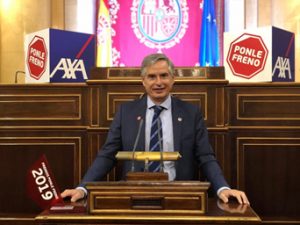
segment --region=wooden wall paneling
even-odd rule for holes
[[[87,86],[84,84],[72,85],[66,84],[64,85],[54,84],[50,86],[40,84],[42,85],[0,85],[0,126],[83,126],[87,124],[88,118],[88,109],[87,105],[88,103]]]
[[[144,90],[142,85],[139,80],[139,82],[128,83],[124,84],[123,83],[119,84],[117,83],[114,85],[101,86],[99,90],[103,93],[101,101],[103,110],[101,115],[100,116],[101,120],[100,121],[100,126],[107,127],[107,129],[110,125],[116,112],[121,104],[130,101],[132,101],[139,98],[144,94]]]
[[[235,187],[230,183],[231,179],[230,162],[229,157],[227,143],[227,129],[216,129],[212,128],[208,130],[209,132],[209,138],[211,146],[215,153],[216,158],[223,171],[225,177],[229,184],[233,187]],[[210,197],[215,195],[213,191],[211,189],[209,193]],[[202,176],[201,177],[201,172],[199,169],[199,175],[201,180],[204,180]]]
[[[230,100],[230,107],[229,120],[230,126],[300,126],[300,91],[299,86],[288,84],[290,85],[277,84],[275,83],[271,85],[266,84],[262,85],[257,84],[236,86],[232,85],[228,87],[228,96]]]
[[[58,184],[60,190],[76,186],[80,180],[83,172],[82,168],[87,168],[86,151],[87,147],[86,128],[89,120],[88,105],[88,89],[86,84],[44,84],[8,85],[2,84],[0,88],[0,156],[2,160],[0,166],[0,178],[2,182],[0,196],[0,224],[10,224],[10,221],[14,221],[14,224],[32,224],[34,215],[41,211],[27,196],[25,192],[25,175],[31,164],[43,154],[47,157]]]
[[[0,166],[0,178],[2,182],[0,196],[0,213],[38,213],[40,210],[31,199],[28,198],[25,191],[26,183],[26,174],[31,165],[43,154],[45,154],[49,162],[51,168],[60,190],[72,187],[78,184],[82,174],[81,168],[83,163],[81,158],[85,153],[86,137],[84,130],[73,130],[25,129],[0,130],[0,157],[2,160]]]
[[[227,114],[226,114],[228,110],[227,107],[226,95],[225,90],[225,86],[218,86],[215,88],[216,94],[216,98],[215,109],[216,119],[215,126],[223,128],[221,127],[227,126],[228,121],[227,120]]]
[[[88,108],[89,117],[90,119],[88,125],[90,127],[96,127],[96,128],[100,126],[100,115],[102,115],[103,114],[99,111],[103,111],[104,109],[103,110],[105,103],[104,101],[103,103],[102,92],[100,92],[100,88],[96,86],[91,86],[89,89],[89,94],[88,103],[89,101]]]
[[[228,126],[229,144],[231,163],[231,182],[236,184],[237,187],[245,191],[250,199],[251,205],[261,218],[266,222],[271,224],[300,223],[300,209],[297,204],[300,199],[300,185],[297,173],[300,169],[299,159],[300,155],[299,151],[300,131],[300,93],[299,84],[295,83],[254,83],[250,84],[230,84],[226,89],[227,93],[226,98],[228,101]]]
[[[228,139],[227,130],[226,128],[222,130],[220,129],[217,130],[213,129],[209,129],[209,137],[211,145],[215,153],[217,159],[222,169],[226,179],[230,184],[231,179],[230,160],[230,155],[228,151]]]
[[[198,81],[198,82],[192,81],[189,83],[185,82],[181,84],[178,80],[177,85],[175,83],[172,94],[201,108],[204,119],[207,127],[224,127],[224,119],[225,107],[223,102],[224,96],[224,87],[227,83],[225,81],[221,82],[206,82],[208,83]]]
[[[101,151],[101,148],[104,144],[105,143],[108,131],[108,128],[88,128],[88,167],[86,168],[85,169],[86,172],[87,170],[93,162],[97,155],[98,151]],[[114,181],[117,179],[113,171],[112,173],[107,176],[106,180]]]
[[[108,131],[108,128],[91,128],[93,129],[88,129],[88,157],[89,155],[88,162],[88,167],[91,165],[95,158],[98,152],[104,144],[105,143]],[[122,162],[118,162],[116,166],[103,180],[112,181],[117,181],[122,179],[121,174],[122,176]],[[88,169],[87,167],[86,170]]]
[[[269,129],[261,130],[241,130],[237,129],[232,133],[231,140],[236,147],[236,172],[237,186],[246,191],[250,200],[252,208],[265,220],[269,220],[290,221],[299,218],[300,209],[298,203],[300,200],[300,180],[297,179],[300,168],[299,160],[300,156],[300,130],[275,130]]]
[[[98,128],[94,128],[92,129],[88,128],[88,167],[91,165],[97,154],[97,153],[101,148],[104,144],[107,136],[108,130],[109,129]]]

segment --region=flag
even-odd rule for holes
[[[219,49],[218,36],[216,19],[215,12],[215,1],[213,0],[203,0],[203,12],[202,17],[200,44],[199,58],[200,66],[219,66],[220,64],[219,53]]]
[[[112,45],[111,30],[111,26],[109,10],[108,0],[100,0],[99,5],[97,24],[97,53],[96,66],[99,67],[107,67],[112,66]]]

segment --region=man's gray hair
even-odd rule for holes
[[[151,54],[145,57],[142,62],[141,67],[141,75],[144,76],[147,74],[147,67],[148,67],[154,64],[159,61],[165,61],[167,62],[170,75],[174,75],[175,70],[173,62],[165,55],[160,53],[154,53],[156,54]]]

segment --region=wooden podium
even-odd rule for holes
[[[218,200],[213,198],[208,198],[208,205],[207,214],[196,216],[180,216],[176,215],[168,217],[164,215],[160,217],[148,215],[144,217],[140,216],[138,217],[125,215],[123,218],[122,215],[111,215],[113,216],[90,214],[85,211],[86,207],[86,202],[74,203],[69,203],[70,206],[78,207],[80,210],[68,212],[55,212],[48,210],[43,211],[42,213],[36,216],[35,221],[37,225],[77,225],[82,224],[105,225],[126,225],[130,224],[141,225],[148,225],[152,224],[159,225],[201,225],[205,224],[209,225],[222,224],[260,224],[261,220],[257,214],[253,211],[249,205],[241,205],[235,201],[232,200],[228,203],[223,203]],[[14,221],[12,224],[16,224]]]
[[[192,181],[181,182],[177,181],[170,182],[168,181],[121,181],[119,182],[97,182],[87,183],[86,187],[89,193],[87,205],[89,214],[96,215],[101,215],[102,218],[127,219],[133,218],[154,219],[168,219],[177,217],[182,219],[186,218],[189,220],[193,218],[196,218],[206,213],[207,209],[207,189],[209,188],[210,184],[206,182]]]
[[[162,172],[150,173],[146,168],[145,172],[130,172],[127,174],[126,181],[114,182],[93,182],[85,184],[88,191],[88,213],[104,216],[113,217],[116,219],[127,217],[158,218],[167,218],[177,216],[183,217],[187,216],[189,217],[203,215],[207,210],[207,190],[211,184],[207,182],[192,181],[180,182],[169,182],[167,173]],[[147,169],[149,161],[160,161],[162,166],[163,160],[177,160],[181,155],[177,152],[137,152],[118,152],[116,158],[119,160],[131,160],[134,165],[134,160],[144,161]]]
[[[88,192],[88,214],[112,217],[116,219],[135,217],[141,217],[145,219],[150,218],[158,218],[181,217],[190,217],[202,215],[207,212],[207,190],[211,184],[207,182],[191,181],[180,182],[176,181],[168,182],[168,173],[160,172],[150,172],[146,169],[146,172],[130,172],[127,174],[126,181],[112,182],[91,182],[86,184],[86,188]],[[163,160],[177,160],[181,155],[177,152],[137,152],[120,152],[115,156],[119,160],[131,160],[134,165],[134,160],[145,161],[145,167],[148,168],[149,161],[160,161],[162,166]]]

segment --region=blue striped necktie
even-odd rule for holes
[[[161,120],[159,116],[162,111],[164,108],[160,106],[156,106],[156,105],[152,107],[154,109],[154,113],[151,126],[150,141],[149,147],[149,151],[151,151],[156,152],[154,151],[160,152],[161,149],[162,151],[163,146],[162,131],[162,127]],[[160,170],[160,161],[153,161],[149,163],[149,171],[152,172],[159,172]]]

